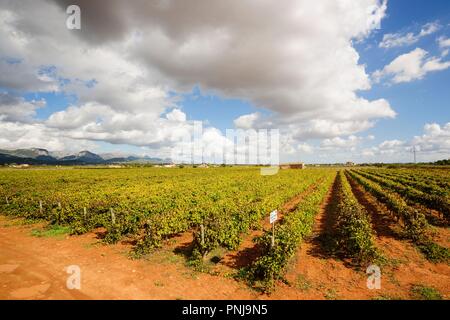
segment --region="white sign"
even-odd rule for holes
[[[271,224],[275,222],[277,219],[277,212],[278,214],[277,210],[275,210],[271,212],[270,215],[270,222]]]

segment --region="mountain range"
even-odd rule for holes
[[[31,148],[29,149],[22,149],[10,150],[0,149],[0,164],[32,164],[67,165],[103,164],[130,163],[152,163],[156,164],[167,163],[171,163],[171,159],[164,159],[145,156],[143,157],[131,155],[127,156],[125,155],[109,154],[99,155],[86,150],[73,154],[66,154],[58,152],[49,152],[48,150],[39,148]]]

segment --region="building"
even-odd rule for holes
[[[355,163],[350,161],[348,162],[346,162],[346,166],[355,166]]]
[[[281,164],[280,167],[282,169],[305,169],[306,167],[307,166],[303,163],[290,163],[286,164]]]
[[[11,165],[10,166],[10,167],[15,168],[27,168],[31,166],[28,164],[22,164],[16,165],[18,164],[13,164]]]
[[[111,164],[113,165],[108,165],[108,168],[124,168],[124,166],[120,165],[115,165]]]

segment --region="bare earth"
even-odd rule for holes
[[[31,231],[43,225],[22,225],[20,220],[0,216],[0,299],[339,299],[410,298],[410,289],[413,284],[422,284],[436,288],[446,298],[450,298],[450,267],[446,264],[432,264],[426,261],[412,245],[402,240],[395,239],[388,234],[378,234],[377,243],[392,263],[382,267],[382,288],[378,290],[369,290],[366,285],[367,277],[364,270],[357,270],[341,260],[327,256],[321,249],[316,236],[326,232],[332,211],[330,205],[332,194],[331,190],[317,217],[314,235],[307,242],[303,243],[288,269],[287,276],[288,284],[279,282],[271,295],[262,294],[252,289],[243,282],[226,276],[195,272],[191,267],[187,266],[185,258],[179,249],[188,247],[192,238],[191,233],[185,233],[168,241],[164,247],[156,252],[147,259],[132,260],[126,256],[131,246],[125,241],[116,245],[103,245],[98,238],[98,233],[90,233],[82,236],[36,237],[31,235]],[[78,265],[81,269],[81,290],[68,290],[65,283],[70,275],[65,271],[69,265]],[[377,231],[379,221],[374,219],[374,226]]]

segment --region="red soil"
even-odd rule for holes
[[[412,284],[421,284],[436,288],[446,298],[450,298],[450,267],[446,264],[434,264],[427,262],[412,244],[395,236],[395,232],[390,232],[392,223],[381,214],[386,209],[356,186],[355,194],[373,217],[374,229],[378,232],[376,243],[390,263],[382,266],[382,281],[380,290],[369,290],[366,286],[367,276],[364,269],[359,271],[344,261],[328,256],[317,237],[328,232],[333,220],[333,193],[331,189],[317,217],[313,236],[302,244],[286,275],[289,284],[278,282],[272,295],[263,295],[251,289],[244,283],[225,276],[195,272],[186,262],[183,252],[192,242],[192,233],[183,233],[169,240],[162,249],[157,250],[146,259],[131,260],[127,255],[131,247],[127,241],[114,245],[102,245],[95,233],[78,236],[65,236],[61,238],[38,238],[30,235],[32,229],[42,227],[38,225],[19,225],[20,220],[0,216],[0,299],[334,299],[369,299],[381,296],[395,298],[409,298]],[[81,269],[81,290],[70,290],[66,288],[66,281],[69,275],[65,270],[70,265],[78,265]]]
[[[217,272],[227,273],[230,272],[230,268],[238,269],[248,265],[258,257],[261,255],[261,251],[257,244],[255,244],[254,240],[265,232],[271,230],[272,226],[268,218],[265,218],[261,223],[261,229],[257,230],[252,230],[249,234],[245,235],[238,249],[225,253],[216,269]],[[278,212],[277,217],[278,219],[276,223],[280,223],[285,215],[295,210],[303,198],[314,190],[320,182],[320,180],[310,186],[303,192],[294,197],[283,205],[282,209]]]

